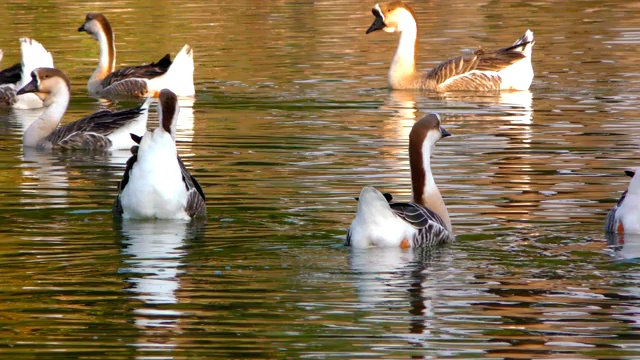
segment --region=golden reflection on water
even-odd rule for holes
[[[38,2],[8,2],[0,13],[0,46],[5,52],[4,66],[18,60],[17,37],[33,36],[53,53],[55,63],[71,77],[72,99],[65,121],[77,119],[101,108],[121,109],[136,103],[102,103],[86,96],[86,82],[98,59],[96,41],[76,31],[87,11],[105,11],[115,27],[119,66],[154,61],[188,43],[195,49],[197,101],[181,105],[177,146],[207,193],[210,215],[206,234],[195,240],[183,226],[156,224],[112,228],[110,209],[129,151],[104,156],[32,153],[22,148],[21,133],[38,113],[0,109],[2,210],[0,267],[6,290],[0,302],[7,347],[0,350],[0,358],[97,357],[108,348],[115,359],[158,355],[177,358],[242,357],[249,351],[257,357],[407,357],[558,357],[591,358],[625,356],[639,349],[632,339],[638,325],[637,248],[635,239],[607,244],[602,230],[605,214],[629,183],[620,171],[638,158],[640,141],[637,34],[639,28],[635,2],[492,2],[470,5],[462,1],[412,2],[421,21],[418,68],[428,69],[441,60],[481,46],[488,49],[511,43],[528,27],[535,31],[534,82],[529,92],[490,94],[434,94],[386,90],[386,73],[398,41],[396,35],[363,33],[372,20],[371,3],[342,0],[307,3],[292,1],[260,2],[245,0],[237,2]],[[352,252],[339,246],[357,205],[353,198],[364,184],[375,185],[405,201],[411,194],[407,148],[409,131],[418,117],[436,111],[453,136],[438,143],[432,164],[434,176],[448,206],[458,238],[456,245],[433,252],[384,251]],[[149,127],[156,127],[157,116],[152,106]]]

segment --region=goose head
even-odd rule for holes
[[[70,95],[70,84],[68,78],[61,70],[54,68],[37,68],[31,72],[31,81],[17,91],[17,95],[28,93],[33,93],[39,97],[43,101],[45,106],[50,105],[57,97],[64,97],[68,98]]]
[[[80,32],[86,32],[91,35],[94,39],[99,40],[100,34],[112,34],[112,29],[109,22],[103,14],[94,12],[89,12],[86,16],[84,24],[79,27],[78,30]]]
[[[374,21],[365,33],[368,34],[377,30],[383,30],[390,33],[401,32],[408,29],[416,29],[417,25],[416,17],[414,12],[409,5],[401,1],[392,1],[394,2],[376,4],[372,9],[372,13],[375,17]]]
[[[424,117],[413,125],[409,138],[410,155],[417,152],[422,153],[431,154],[435,145],[441,138],[450,136],[451,134],[441,126],[441,120],[438,114],[433,113]]]
[[[179,107],[176,94],[168,89],[162,89],[159,95],[158,110],[160,126],[168,133],[170,134],[175,142],[176,139],[176,131],[179,111]]]

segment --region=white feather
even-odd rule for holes
[[[187,195],[187,191],[183,181],[180,167],[177,160],[177,153],[174,141],[170,134],[166,132],[160,127],[151,132],[147,132],[141,141],[137,160],[130,171],[128,183],[120,195],[121,204],[124,211],[123,218],[141,218],[190,219],[185,210]]]
[[[193,49],[188,45],[184,45],[180,52],[177,54],[167,72],[160,76],[147,80],[149,93],[158,93],[163,89],[167,88],[180,97],[191,96],[195,95],[195,89],[193,79],[194,72]]]
[[[47,67],[52,68],[54,67],[52,55],[38,42],[29,38],[20,38],[21,48],[21,54],[22,74],[21,79],[17,84],[16,89],[19,89],[31,81],[31,72],[35,69],[41,67]],[[43,101],[38,98],[38,96],[33,93],[28,93],[17,96],[16,103],[12,106],[17,109],[30,109],[43,107]]]
[[[411,239],[417,230],[394,214],[384,196],[376,189],[370,186],[365,186],[361,191],[358,202],[358,206],[356,216],[351,225],[349,230],[351,239],[351,246],[355,248],[380,247],[398,247],[404,239]]]

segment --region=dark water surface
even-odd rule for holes
[[[603,232],[604,218],[628,183],[622,168],[638,165],[640,138],[640,15],[640,6],[633,1],[537,2],[500,1],[496,2],[436,1],[413,3],[420,20],[419,68],[427,69],[442,60],[483,44],[486,49],[509,45],[529,27],[535,32],[534,65],[536,76],[529,93],[439,95],[386,89],[386,74],[398,37],[381,32],[365,35],[374,2],[350,1],[122,1],[87,3],[75,1],[8,1],[0,6],[0,46],[5,52],[4,67],[19,60],[18,37],[30,36],[44,44],[71,79],[73,96],[65,122],[106,106],[86,95],[86,82],[97,62],[98,46],[87,34],[76,32],[88,11],[104,11],[115,29],[119,66],[151,62],[189,42],[195,53],[197,98],[191,107],[182,107],[178,148],[208,196],[208,223],[202,227],[164,221],[113,223],[110,209],[128,153],[93,155],[82,152],[55,154],[24,151],[20,140],[23,127],[37,112],[0,110],[0,359],[39,359],[368,358],[640,358],[640,240],[628,239],[622,246],[608,247]],[[458,240],[452,246],[430,250],[403,251],[399,249],[356,251],[341,246],[357,205],[353,199],[367,183],[406,199],[411,195],[406,140],[414,120],[430,112],[439,112],[452,136],[439,143],[432,163],[434,174],[449,209]],[[135,101],[106,105],[119,109],[136,105]]]

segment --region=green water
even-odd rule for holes
[[[41,153],[22,150],[21,130],[37,113],[0,110],[0,359],[35,359],[367,358],[640,358],[640,275],[634,242],[610,249],[603,234],[603,218],[629,183],[621,169],[637,165],[640,141],[640,73],[637,69],[640,28],[637,5],[626,1],[552,2],[486,2],[472,5],[458,0],[413,3],[420,20],[420,70],[469,49],[507,46],[530,27],[536,35],[533,64],[536,75],[530,92],[497,95],[463,94],[445,97],[410,91],[387,91],[386,75],[398,38],[380,31],[365,36],[374,3],[354,1],[114,2],[8,2],[0,6],[0,48],[4,50],[3,68],[19,60],[18,37],[36,37],[53,55],[55,64],[70,76],[73,95],[65,121],[77,119],[104,106],[120,109],[137,105],[133,101],[105,104],[86,96],[86,82],[97,62],[98,46],[87,34],[76,32],[88,11],[103,11],[116,31],[117,65],[135,65],[177,52],[185,42],[194,47],[197,100],[180,111],[178,150],[208,196],[208,222],[202,227],[162,222],[113,224],[110,210],[128,153],[106,155]],[[342,246],[362,185],[374,185],[405,200],[411,195],[406,140],[413,122],[428,112],[439,112],[452,136],[438,143],[432,165],[458,237],[454,245],[440,249],[412,251],[390,249],[355,252]]]

